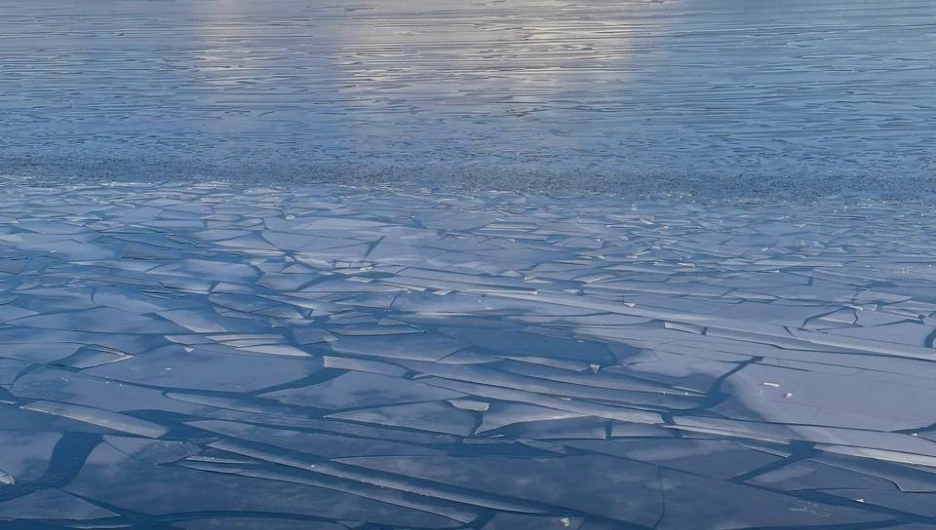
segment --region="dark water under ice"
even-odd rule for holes
[[[466,1],[428,0],[368,1],[334,0],[95,0],[79,2],[4,0],[0,8],[0,173],[58,178],[142,180],[226,178],[263,183],[325,181],[362,184],[388,183],[546,191],[605,191],[625,193],[685,192],[712,197],[744,195],[795,197],[848,193],[915,198],[936,191],[933,179],[936,132],[936,4],[928,0],[662,0],[619,1],[531,0]]]

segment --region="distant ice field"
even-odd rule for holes
[[[788,0],[765,2],[731,0],[597,1],[289,0],[61,1],[0,2],[0,175],[29,177],[35,183],[222,179],[253,184],[382,184],[543,192],[611,192],[634,197],[677,192],[702,197],[812,198],[839,195],[907,199],[933,194],[936,142],[936,4],[927,0]]]

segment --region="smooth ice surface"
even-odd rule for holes
[[[4,3],[0,31],[0,174],[58,180],[236,179],[258,183],[327,181],[539,190],[582,190],[632,193],[687,192],[709,196],[812,196],[839,193],[916,197],[933,191],[936,97],[932,41],[936,6],[929,0],[795,0],[751,3],[734,0],[594,1],[302,0],[188,0],[144,2],[13,0]],[[116,257],[113,248],[81,246],[82,226],[39,218],[28,225],[37,244],[58,241],[58,252],[82,258]],[[346,218],[308,219],[313,239],[293,238],[271,223],[272,232],[220,245],[262,253],[277,245],[317,247],[315,237],[350,227]],[[151,228],[198,231],[201,241],[236,234],[243,226],[217,227],[190,212],[168,216],[141,209],[126,216]],[[446,258],[437,250],[389,240],[372,248],[359,244],[357,257],[370,250],[401,265]],[[494,237],[542,237],[509,219],[488,231]],[[455,228],[476,222],[475,218],[434,217],[428,223]],[[151,256],[165,255],[167,248],[143,241],[128,251]],[[354,228],[381,229],[370,219],[353,221]]]
[[[142,521],[156,529],[264,528],[509,530],[531,528],[580,530],[797,527],[862,529],[936,526],[936,414],[932,405],[936,378],[933,210],[915,202],[747,203],[628,202],[615,197],[567,198],[508,193],[452,194],[327,186],[289,189],[200,185],[135,184],[46,188],[11,186],[0,199],[0,449],[0,521],[44,528],[132,527]]]

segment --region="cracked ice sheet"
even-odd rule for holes
[[[879,489],[891,490],[898,489],[896,485],[890,481],[867,474],[850,471],[826,464],[810,461],[794,462],[774,470],[768,470],[747,480],[746,482],[776,490],[821,489],[844,488]]]
[[[445,400],[463,397],[463,394],[399,378],[360,372],[350,372],[318,385],[286,389],[261,395],[288,404],[314,408],[343,409],[427,401]]]
[[[56,313],[27,317],[13,321],[11,324],[19,326],[42,329],[85,331],[89,332],[155,334],[180,333],[182,329],[166,322],[161,322],[153,318],[129,314],[125,312],[109,308],[96,308],[87,310],[63,313]]]
[[[917,428],[934,423],[933,411],[908,406],[908,403],[929,402],[936,400],[936,389],[918,384],[912,380],[885,382],[866,378],[856,385],[855,375],[842,375],[754,364],[747,366],[727,378],[724,387],[731,397],[711,410],[731,418],[841,427],[882,431],[892,431]]]
[[[916,466],[907,466],[885,460],[871,459],[856,459],[828,453],[813,459],[816,463],[859,474],[870,479],[877,479],[887,481],[890,486],[882,489],[897,489],[908,492],[936,492],[936,473],[932,467]],[[826,487],[844,487],[841,482],[837,485]],[[868,486],[849,486],[865,488]]]
[[[6,359],[0,358],[0,386],[11,385],[25,369],[31,366],[31,364],[26,362],[13,359]]]
[[[186,347],[172,345],[137,355],[126,361],[87,369],[86,373],[104,378],[169,388],[243,392],[253,391],[301,379],[317,372],[321,367],[321,358],[304,358],[253,354],[213,345]]]
[[[85,498],[150,515],[165,515],[175,513],[215,511],[243,511],[301,515],[342,520],[359,520],[388,525],[412,525],[425,528],[450,528],[460,526],[456,521],[433,514],[395,506],[332,490],[300,484],[223,474],[170,466],[154,466],[131,457],[103,443],[93,450],[82,469],[65,490]]]
[[[567,457],[518,459],[483,457],[436,457],[388,458],[372,457],[340,459],[343,463],[413,476],[437,482],[551,504],[624,522],[652,526],[661,523],[663,528],[687,528],[699,522],[690,523],[709,502],[727,503],[717,510],[707,511],[706,520],[701,526],[708,528],[739,528],[777,523],[792,526],[812,523],[843,524],[883,520],[884,516],[852,509],[819,504],[761,490],[673,471],[634,461],[615,460],[596,455]],[[757,506],[756,510],[745,510],[744,506]],[[629,492],[626,496],[619,495],[622,490]],[[700,498],[703,489],[707,498]]]
[[[564,442],[565,445],[596,453],[612,455],[653,464],[690,473],[726,480],[777,462],[777,457],[769,453],[757,450],[729,440],[687,440],[681,439],[619,440],[585,440]]]
[[[211,491],[210,480],[248,481],[260,495],[240,510],[279,513],[267,482],[303,487],[294,476],[242,457],[235,473],[205,444],[237,439],[264,445],[313,457],[433,455],[456,467],[491,460],[487,469],[517,465],[523,475],[538,476],[543,453],[605,458],[602,464],[547,476],[559,490],[574,482],[588,483],[616,465],[648,466],[645,483],[653,507],[632,519],[625,508],[598,509],[586,499],[521,489],[546,515],[495,514],[486,524],[604,528],[586,512],[653,526],[665,511],[660,527],[775,525],[760,514],[780,510],[786,518],[776,524],[848,524],[874,520],[874,510],[799,503],[797,491],[811,486],[851,500],[854,492],[898,482],[905,489],[866,502],[923,513],[903,492],[931,493],[934,457],[929,389],[934,376],[930,331],[936,314],[932,243],[926,229],[936,216],[926,209],[847,206],[837,214],[828,207],[670,204],[540,198],[503,194],[452,196],[329,188],[237,190],[216,186],[83,188],[61,190],[19,190],[34,200],[12,201],[2,213],[20,223],[0,223],[0,377],[0,434],[107,436],[103,445],[133,456],[108,468],[128,482],[154,472],[184,472],[165,482]],[[380,505],[361,505],[326,522],[317,514],[290,514],[325,526],[364,519]],[[241,524],[235,512],[173,521],[176,526]],[[510,496],[471,472],[457,486]],[[396,526],[423,527],[443,524],[418,509]],[[15,462],[17,449],[0,466],[9,476],[36,477]],[[782,492],[769,495],[723,481],[745,472],[746,482]],[[717,509],[722,497],[732,498],[733,510],[752,519],[736,521]],[[93,454],[78,476],[86,480],[99,462]],[[800,440],[815,443],[815,454],[800,451]],[[236,505],[244,500],[229,491],[225,500]]]
[[[592,387],[585,376],[578,381],[586,384],[576,384],[543,377],[522,375],[489,368],[488,366],[455,366],[414,362],[406,362],[402,365],[422,374],[478,384],[483,384],[532,394],[536,393],[557,397],[561,399],[575,398],[583,400],[672,409],[683,409],[692,408],[699,404],[699,396],[691,395],[687,392],[674,392],[670,389],[650,388],[646,385],[634,384],[638,391],[629,389],[626,381],[619,382],[594,376],[596,384]],[[549,375],[555,370],[531,370],[530,372],[540,375]]]
[[[661,515],[663,508],[656,467],[638,463],[624,464],[604,456],[579,456],[563,458],[536,458],[518,459],[499,457],[444,457],[388,458],[374,457],[339,459],[340,462],[359,467],[390,472],[493,494],[555,505],[569,509],[585,511],[618,520],[651,526]],[[622,489],[628,490],[628,495],[620,496]]]
[[[671,530],[697,527],[702,528],[714,528],[789,527],[793,528],[826,525],[854,525],[888,520],[891,516],[855,508],[839,506],[810,501],[723,481],[717,481],[687,473],[662,468],[660,474],[660,482],[667,509],[656,528]]]
[[[468,412],[460,410],[446,402],[426,402],[419,403],[370,408],[332,414],[326,417],[341,420],[414,429],[424,431],[461,436],[468,436],[474,430],[475,424],[474,416]]]
[[[0,470],[8,474],[18,484],[35,482],[41,478],[46,471],[56,444],[62,437],[59,433],[45,432],[0,431],[0,445],[3,449],[0,453]]]
[[[385,336],[345,336],[329,343],[328,347],[340,354],[384,358],[388,360],[397,359],[404,359],[432,361],[437,361],[469,345],[469,344],[446,336],[434,335],[428,336],[420,334],[404,334]]]
[[[225,421],[206,420],[186,423],[191,426],[238,439],[271,445],[327,458],[376,455],[380,456],[395,455],[440,455],[442,451],[395,442],[363,439],[322,433],[309,433],[280,428],[271,428]]]
[[[578,530],[582,523],[582,518],[573,516],[535,516],[519,514],[501,513],[496,515],[484,526],[482,530]]]
[[[189,413],[198,408],[193,406],[166,398],[160,390],[122,384],[117,381],[48,367],[41,367],[20,377],[12,387],[10,391],[12,395],[22,398],[43,399],[92,407],[118,412],[136,410],[158,410],[182,413]]]
[[[289,429],[301,429],[305,432],[310,431],[319,431],[356,437],[428,445],[448,444],[457,441],[454,436],[409,430],[396,429],[391,426],[374,426],[327,419],[310,419],[306,411],[286,410],[258,406],[256,401],[238,400],[223,398],[189,395],[169,394],[173,399],[205,405],[198,412],[196,416]]]
[[[22,409],[71,419],[93,425],[150,438],[158,438],[167,433],[169,429],[165,426],[126,415],[88,407],[77,405],[44,401],[35,401],[22,406]]]
[[[816,443],[817,448],[833,453],[886,462],[936,467],[936,444],[924,438],[901,433],[881,432],[866,430],[837,428],[833,427],[751,422],[699,417],[680,417],[675,420],[676,425],[670,427],[683,431],[783,444],[793,441],[806,441]]]
[[[62,491],[54,489],[44,489],[22,497],[0,503],[0,520],[57,520],[80,521],[112,518],[118,516],[118,514],[105,509]]]
[[[348,530],[347,526],[329,522],[309,520],[290,520],[278,518],[243,517],[221,517],[217,518],[196,519],[174,523],[172,527],[187,530],[256,530],[260,529],[267,530]]]

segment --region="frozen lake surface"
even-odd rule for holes
[[[570,190],[632,193],[687,192],[705,196],[747,195],[797,197],[844,193],[906,197],[936,192],[933,175],[936,164],[936,4],[930,0],[665,0],[661,1],[501,0],[360,0],[88,0],[4,0],[0,26],[0,174],[28,174],[49,180],[106,178],[129,181],[218,177],[259,183],[319,181],[432,185],[541,191]]]
[[[758,528],[932,528],[936,521],[936,358],[933,348],[936,301],[932,209],[919,205],[695,206],[660,202],[625,203],[619,198],[562,199],[506,193],[451,195],[364,190],[328,186],[292,189],[138,185],[47,188],[9,187],[0,200],[0,515],[13,528],[296,529],[313,530],[450,528],[476,530]]]
[[[161,530],[667,530],[792,528],[917,530],[936,527],[936,214],[936,3],[926,0],[445,1],[441,0],[0,0],[0,412],[0,530],[138,528]]]

